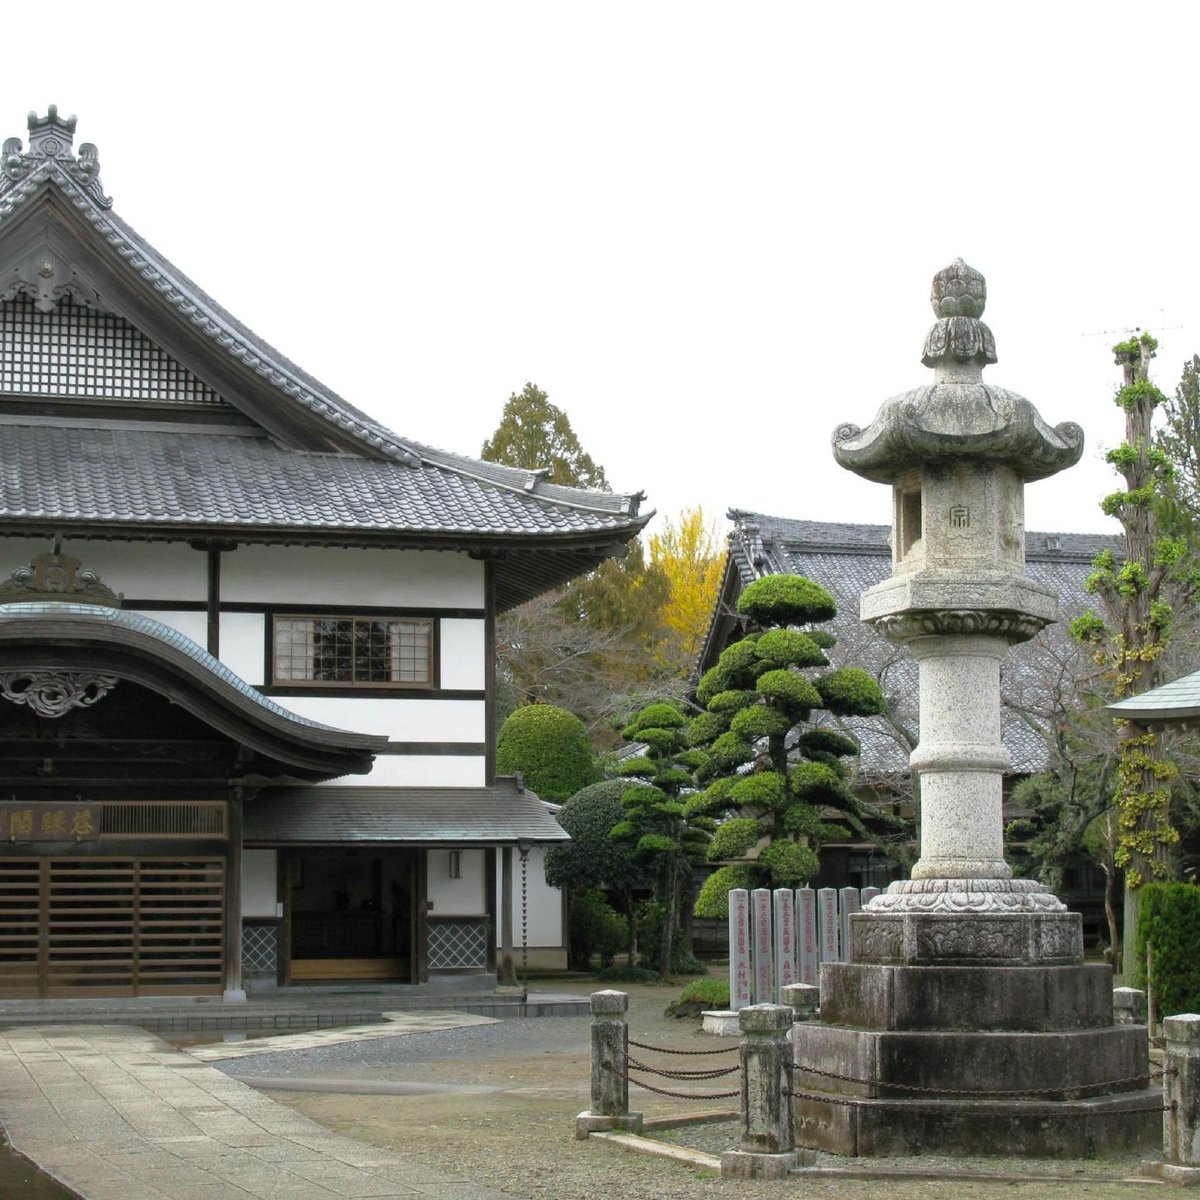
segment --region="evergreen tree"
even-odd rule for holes
[[[669,978],[683,899],[689,894],[693,863],[702,861],[714,821],[688,812],[681,795],[695,784],[691,767],[697,756],[688,752],[685,734],[686,720],[672,703],[655,702],[640,710],[622,733],[627,740],[647,746],[644,755],[623,762],[620,772],[625,778],[638,780],[622,797],[622,820],[610,831],[616,842],[632,846],[634,855],[655,882],[655,898],[661,907],[656,967],[663,981]]]
[[[747,621],[747,635],[727,648],[699,681],[696,696],[706,711],[691,721],[688,739],[703,752],[697,762],[697,777],[708,785],[686,800],[686,813],[723,816],[707,852],[709,860],[723,864],[705,882],[696,905],[697,916],[725,916],[729,890],[734,887],[798,887],[813,879],[820,869],[816,850],[824,839],[847,836],[844,827],[826,823],[822,810],[833,807],[860,836],[882,845],[882,837],[867,821],[898,827],[903,821],[858,799],[850,787],[845,761],[859,752],[855,741],[829,724],[815,725],[811,715],[822,710],[834,717],[879,715],[885,703],[877,681],[865,671],[849,666],[812,675],[830,664],[823,651],[835,644],[832,634],[814,627],[836,616],[835,601],[824,588],[798,575],[772,575],[749,584],[738,600],[737,611]]]
[[[484,460],[532,470],[548,468],[547,481],[554,484],[610,492],[604,471],[582,448],[565,412],[549,402],[549,395],[532,383],[527,383],[520,394],[513,393],[505,405],[500,425],[482,447],[481,456]]]
[[[496,747],[496,768],[499,773],[519,772],[527,786],[545,800],[563,801],[597,780],[599,772],[584,725],[575,715],[561,708],[546,704],[537,704],[518,708],[504,722],[499,731]]]

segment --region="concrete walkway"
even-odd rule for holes
[[[0,1029],[0,1119],[14,1148],[87,1200],[324,1200],[361,1197],[374,1199],[431,1197],[441,1200],[512,1200],[509,1194],[427,1169],[409,1157],[338,1136],[142,1030],[119,1026],[54,1026]]]

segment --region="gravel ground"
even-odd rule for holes
[[[1030,1199],[1052,1196],[1115,1200],[1163,1186],[1139,1181],[1115,1182],[1096,1179],[1097,1172],[1111,1175],[1134,1164],[1058,1163],[1053,1168],[1067,1179],[1007,1182],[960,1177],[943,1181],[796,1179],[774,1183],[724,1182],[712,1172],[634,1154],[594,1139],[575,1141],[573,1118],[588,1105],[589,1035],[587,1018],[526,1019],[213,1063],[232,1075],[304,1080],[371,1080],[480,1085],[490,1090],[409,1095],[376,1095],[275,1091],[272,1096],[340,1133],[414,1155],[425,1164],[498,1187],[521,1200],[590,1200],[614,1194],[626,1200],[781,1200],[800,1196],[845,1200],[940,1200]],[[736,1040],[698,1036],[695,1022],[663,1018],[662,1010],[678,989],[621,984],[630,994],[630,1029],[635,1040],[682,1049],[736,1047]],[[1031,1163],[1004,1160],[940,1161],[926,1157],[897,1164],[931,1170],[1030,1173]],[[630,1098],[649,1117],[736,1105],[728,1099],[686,1103],[634,1089]],[[670,1133],[671,1140],[717,1153],[734,1129],[730,1124]],[[696,1067],[697,1059],[653,1057],[657,1065]],[[730,1091],[724,1079],[696,1086],[696,1091]],[[726,1059],[708,1058],[703,1064],[725,1065]]]

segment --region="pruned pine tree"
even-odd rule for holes
[[[669,978],[683,901],[689,896],[693,864],[703,861],[715,822],[706,816],[687,812],[683,794],[694,788],[693,766],[698,757],[687,748],[686,720],[675,705],[658,701],[643,708],[622,731],[625,739],[645,746],[645,753],[622,762],[620,773],[631,781],[622,798],[622,820],[611,829],[611,838],[633,846],[635,857],[652,877],[662,922],[659,936],[657,969],[663,981]]]
[[[850,786],[847,761],[859,752],[857,742],[831,725],[814,724],[813,715],[868,716],[883,712],[884,701],[878,682],[866,671],[849,666],[830,670],[825,651],[836,643],[833,635],[817,627],[836,616],[835,600],[823,587],[799,575],[772,575],[749,584],[737,602],[737,610],[747,623],[746,636],[726,649],[698,683],[697,699],[707,710],[691,721],[687,737],[700,752],[696,775],[704,788],[686,799],[685,814],[721,817],[708,850],[708,860],[722,865],[704,882],[696,906],[697,916],[725,916],[731,887],[798,887],[815,878],[819,869],[817,851],[823,840],[847,837],[847,828],[826,819],[830,809],[862,838],[879,841],[878,827],[898,823],[899,819],[858,799]]]

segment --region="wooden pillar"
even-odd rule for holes
[[[243,823],[243,801],[239,795],[229,799],[227,806],[227,823],[228,849],[226,862],[224,962],[225,966],[224,997],[225,1002],[246,1002],[242,976],[242,919],[241,890]]]

